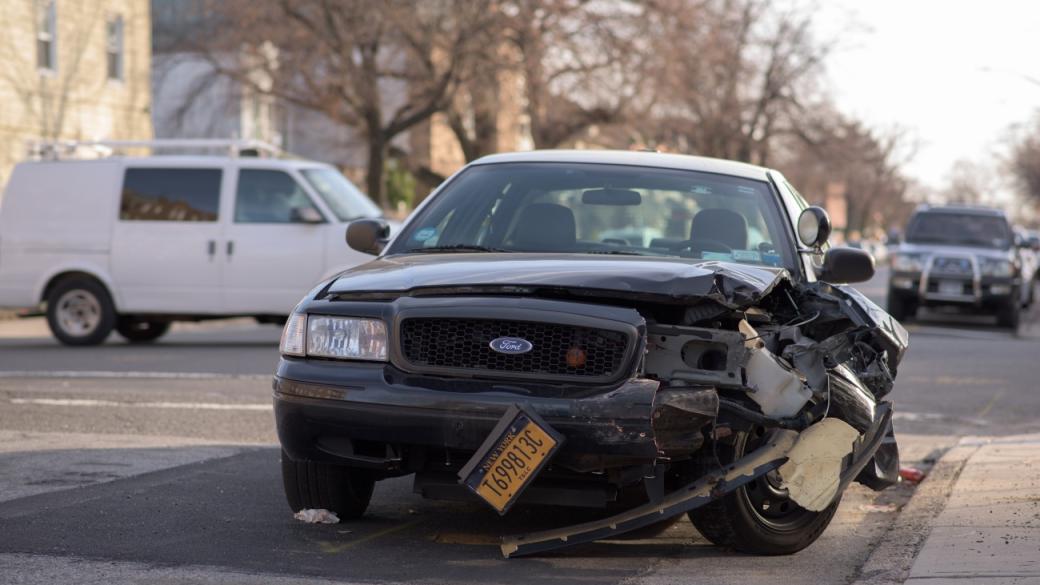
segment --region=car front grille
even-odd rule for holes
[[[407,363],[408,370],[450,374],[452,370],[485,375],[489,377],[527,375],[533,379],[570,380],[587,382],[612,380],[621,374],[630,341],[629,336],[621,331],[539,322],[468,318],[417,317],[402,319],[399,331],[400,354]],[[502,337],[521,338],[531,343],[531,349],[525,353],[513,354],[500,353],[490,348],[491,341]]]
[[[973,272],[973,268],[971,260],[967,258],[955,257],[936,257],[932,263],[932,272],[947,275],[972,276]]]

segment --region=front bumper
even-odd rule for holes
[[[1002,277],[975,275],[950,275],[934,273],[908,272],[892,272],[889,282],[889,293],[926,305],[992,306],[1002,303],[1018,294],[1020,280],[1015,277]]]
[[[537,413],[566,439],[554,462],[578,472],[652,461],[659,454],[651,424],[658,382],[644,379],[630,379],[614,389],[578,398],[527,396],[495,388],[498,383],[488,382],[484,391],[474,391],[472,381],[459,391],[439,390],[415,385],[415,380],[398,375],[387,365],[283,359],[274,382],[274,408],[278,435],[282,446],[292,459],[330,462],[379,470],[389,475],[418,471],[427,456],[449,457],[452,452],[467,453],[475,452],[510,405],[521,404]]]

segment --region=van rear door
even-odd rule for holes
[[[220,286],[223,259],[217,248],[221,237],[220,196],[225,174],[220,166],[173,166],[150,164],[146,166],[127,166],[123,178],[119,214],[113,231],[111,251],[112,274],[122,297],[121,313],[219,314],[223,310]]]
[[[244,166],[238,170],[234,190],[234,200],[225,206],[229,219],[225,233],[226,241],[220,252],[224,257],[224,295],[226,312],[262,315],[288,315],[294,306],[322,278],[325,265],[325,235],[332,225],[297,178],[286,170]]]

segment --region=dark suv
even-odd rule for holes
[[[347,519],[363,514],[378,479],[414,474],[414,490],[425,497],[482,501],[503,515],[516,503],[603,507],[618,512],[599,521],[504,539],[502,551],[511,557],[608,537],[687,513],[702,534],[715,543],[765,555],[796,552],[812,543],[830,522],[845,488],[854,480],[880,490],[898,479],[898,457],[887,396],[907,344],[906,330],[853,288],[836,284],[870,279],[874,260],[861,250],[826,247],[830,223],[823,209],[808,206],[776,171],[727,161],[654,153],[549,151],[486,157],[470,164],[447,181],[413,215],[391,243],[380,220],[357,220],[346,230],[349,245],[379,257],[319,285],[297,306],[284,331],[273,393],[285,489],[291,508],[328,508]]]
[[[1021,307],[1029,300],[1027,287],[1023,285],[1019,252],[1012,229],[1005,214],[1001,210],[979,207],[948,206],[920,208],[909,220],[904,239],[892,255],[888,297],[888,313],[900,320],[913,319],[919,307],[949,307],[995,313],[1001,326],[1018,328]]]

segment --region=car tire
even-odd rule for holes
[[[107,338],[116,324],[116,315],[113,303],[107,289],[95,279],[84,276],[76,276],[62,279],[51,288],[46,299],[47,304],[46,315],[48,325],[53,335],[63,344],[73,346],[84,346],[100,344]]]
[[[171,326],[170,322],[153,321],[143,320],[126,316],[118,318],[115,329],[123,337],[130,343],[144,343],[151,342],[156,340],[168,332]]]
[[[916,315],[917,309],[916,304],[908,300],[900,294],[890,289],[888,293],[887,302],[887,312],[898,321],[902,322],[912,320]]]
[[[295,512],[305,509],[326,509],[336,513],[341,520],[361,518],[367,508],[373,492],[375,480],[371,473],[361,469],[337,465],[307,461],[294,461],[283,451],[281,457],[281,464],[284,489],[290,508]]]
[[[1000,305],[997,312],[997,321],[999,326],[1017,330],[1021,319],[1021,305],[1018,301],[1017,295],[1013,294],[1009,299]]]
[[[839,495],[831,505],[819,512],[806,510],[787,498],[786,491],[776,487],[775,474],[767,474],[756,479],[717,500],[689,512],[688,517],[700,533],[713,544],[756,555],[784,555],[796,553],[811,545],[825,530],[833,518],[841,499]],[[734,461],[752,450],[769,435],[760,428],[749,433],[738,433],[733,445],[719,444],[717,450],[722,464]]]

